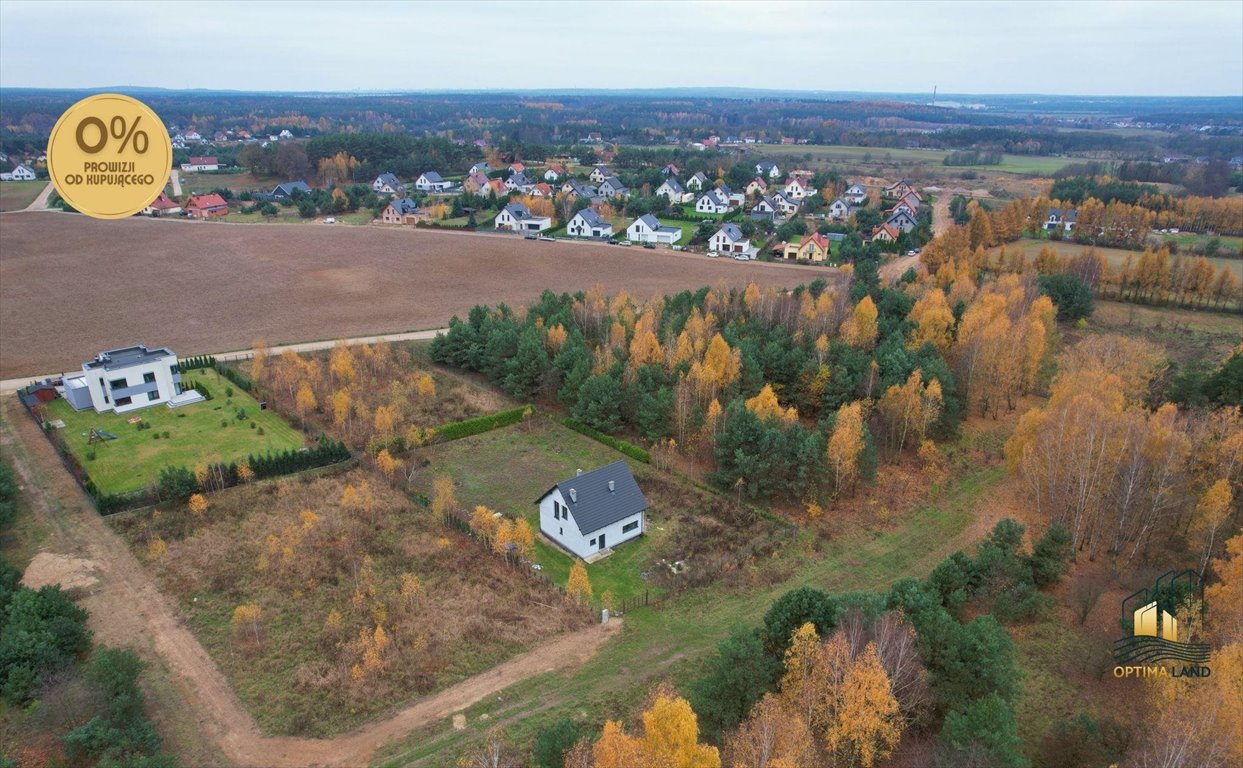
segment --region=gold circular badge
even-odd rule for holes
[[[103,219],[125,218],[142,210],[156,198],[169,180],[172,164],[172,146],[167,130],[156,113],[140,101],[121,94],[98,94],[79,101],[63,114],[52,129],[47,151],[48,171],[57,191],[73,208],[91,217]]]

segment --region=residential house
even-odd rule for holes
[[[534,502],[538,505],[541,532],[571,554],[585,559],[642,535],[644,531],[644,514],[649,506],[626,462],[621,460],[586,473],[579,471],[576,476],[556,483]]]
[[[679,227],[665,226],[652,214],[645,214],[637,219],[628,226],[626,232],[627,241],[671,245],[678,242],[682,236],[682,231]]]
[[[862,205],[868,198],[868,193],[865,187],[856,183],[850,185],[843,194],[846,201],[853,205]]]
[[[487,161],[483,161],[473,164],[469,170],[469,174],[474,174],[479,173],[485,175],[490,174],[493,170]]]
[[[874,229],[871,235],[871,240],[878,242],[895,242],[899,237],[901,233],[898,229],[889,223],[886,223]]]
[[[444,192],[452,188],[453,182],[443,179],[439,173],[434,171],[428,171],[421,174],[415,181],[414,185],[417,190],[425,192]]]
[[[664,197],[668,199],[670,203],[675,204],[682,203],[686,194],[676,178],[669,176],[655,191],[655,196]]]
[[[913,217],[917,217],[918,205],[911,202],[909,196],[897,202],[890,210],[890,214],[905,213]]]
[[[567,234],[573,237],[605,239],[613,235],[613,226],[600,217],[598,213],[592,208],[585,208],[577,213],[570,221],[567,226]]]
[[[296,193],[307,193],[311,192],[311,188],[303,181],[296,181],[294,182],[287,182],[276,186],[272,191],[271,196],[274,200],[281,201],[293,198]]]
[[[479,173],[473,173],[468,175],[462,184],[463,191],[467,193],[476,195],[487,194],[487,188],[490,180],[486,175]]]
[[[815,190],[810,188],[807,182],[798,177],[793,177],[788,181],[783,190],[787,197],[796,200],[801,200],[815,193]]]
[[[0,174],[0,181],[31,181],[36,180],[37,176],[34,170],[24,164],[19,164],[9,172]]]
[[[528,207],[520,203],[512,202],[504,207],[494,219],[494,228],[518,232],[539,232],[551,228],[551,217],[533,215]]]
[[[697,172],[687,180],[685,187],[689,191],[698,192],[702,190],[709,181],[706,175],[702,172]]]
[[[752,208],[750,214],[752,219],[758,221],[777,221],[782,215],[777,203],[773,198],[766,196],[762,196],[755,204]]]
[[[1077,209],[1073,208],[1062,209],[1058,208],[1051,208],[1043,228],[1047,231],[1051,231],[1061,226],[1066,233],[1070,233],[1073,229],[1077,221]]]
[[[521,162],[514,162],[509,165],[509,171],[512,173],[524,173],[526,168],[525,164]]]
[[[589,180],[597,185],[601,183],[607,178],[611,177],[612,175],[608,168],[605,165],[599,164],[594,167],[589,176]]]
[[[531,185],[527,190],[527,194],[536,197],[553,198],[553,188],[547,183],[543,182],[539,182]]]
[[[557,182],[561,177],[566,175],[566,170],[561,164],[551,164],[545,171],[543,176],[546,182]]]
[[[890,186],[885,188],[882,192],[882,196],[887,199],[894,200],[900,199],[914,188],[910,181],[903,179]]]
[[[827,260],[830,255],[829,241],[825,235],[818,233],[804,235],[798,243],[791,242],[785,244],[782,254],[784,258],[791,260],[799,260],[815,262],[822,262]]]
[[[487,185],[481,194],[488,195],[495,197],[504,197],[508,195],[510,191],[504,180],[497,178],[489,179]]]
[[[722,195],[716,190],[712,190],[698,197],[695,206],[695,210],[700,213],[715,214],[724,214],[728,212],[730,208],[730,204],[728,198]]]
[[[219,170],[219,163],[217,157],[211,156],[193,156],[189,158],[189,162],[181,164],[181,170],[188,172],[215,171]]]
[[[569,179],[561,186],[561,191],[566,194],[572,199],[576,199],[580,196],[595,200],[598,196],[597,190],[593,187],[584,183],[577,179]]]
[[[776,179],[780,177],[780,171],[777,165],[771,162],[761,162],[755,166],[757,174],[767,177],[771,179]]]
[[[385,172],[380,174],[373,182],[371,186],[374,192],[379,193],[399,195],[405,195],[406,191],[406,186],[392,173]]]
[[[762,195],[766,193],[768,186],[764,179],[760,177],[756,177],[746,186],[745,191],[748,196],[758,194]]]
[[[185,207],[186,212],[196,218],[204,219],[225,216],[228,212],[228,205],[222,196],[216,193],[201,195],[191,195]]]
[[[411,199],[407,197],[393,200],[381,211],[381,222],[388,224],[414,224],[418,219],[421,212],[417,204]]]
[[[783,191],[774,194],[773,199],[781,213],[786,216],[791,216],[797,213],[801,206],[801,202],[791,197]]]
[[[753,251],[748,239],[743,236],[739,227],[730,221],[720,227],[709,240],[709,249],[723,254],[743,254]]]
[[[180,204],[170,198],[165,192],[161,191],[154,201],[151,202],[141,213],[152,216],[171,215],[182,212],[182,208]]]
[[[847,219],[853,213],[853,208],[847,201],[846,197],[840,197],[831,202],[828,208],[828,214],[831,219],[842,221]]]
[[[886,221],[885,223],[904,233],[908,233],[918,226],[918,222],[914,215],[905,209],[893,212]]]
[[[610,176],[602,180],[597,191],[599,196],[607,198],[628,197],[630,193],[628,188],[616,177]]]
[[[661,171],[664,176],[669,177],[674,177],[680,174],[680,169],[675,165],[671,163],[664,166]]]
[[[76,411],[91,408],[99,413],[112,412],[123,413],[162,403],[173,407],[203,400],[203,396],[194,390],[183,393],[181,389],[181,375],[176,355],[167,348],[148,349],[141,344],[102,352],[96,358],[83,364],[83,373],[63,378],[65,399]]]
[[[532,180],[523,173],[519,171],[511,174],[505,181],[506,188],[512,191],[527,192],[533,184]]]

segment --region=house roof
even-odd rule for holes
[[[641,222],[654,232],[665,232],[680,231],[679,227],[675,227],[662,225],[656,216],[652,214],[645,214],[637,219],[630,225],[632,226],[636,223]]]
[[[312,189],[303,181],[296,181],[292,182],[287,182],[277,185],[272,194],[275,195],[282,192],[287,195],[291,195],[295,191],[309,192]]]
[[[701,199],[706,198],[713,204],[719,206],[728,206],[728,199],[724,197],[716,190],[710,190],[702,195]]]
[[[219,163],[216,156],[193,156],[189,158],[189,165],[215,165]]]
[[[560,175],[566,172],[564,167],[560,164],[553,163],[549,165],[547,170],[552,171]]]
[[[391,201],[390,206],[400,215],[405,215],[418,213],[419,209],[416,202],[408,197]]]
[[[147,349],[144,345],[135,345],[101,352],[95,359],[84,364],[84,368],[91,369],[117,370],[153,361],[173,354],[168,348]]]
[[[150,204],[150,207],[158,209],[167,209],[180,207],[178,203],[174,201],[164,192],[160,192],[156,199]]]
[[[510,165],[509,168],[511,171],[518,172],[522,172],[526,169],[524,163],[520,162],[515,162]]]
[[[766,196],[762,196],[756,203],[752,210],[765,206],[770,210],[774,211],[777,210],[777,203],[770,197]]]
[[[690,179],[697,179],[702,182],[707,180],[707,176],[702,172],[696,172]]]
[[[598,227],[609,226],[607,222],[603,220],[595,210],[591,208],[586,208],[576,213],[576,218],[582,218],[585,223],[590,227]]]
[[[757,164],[757,167],[764,171],[769,171],[777,166],[771,162],[762,162]]]
[[[757,177],[747,186],[754,185],[758,185],[762,189],[767,189],[767,183],[761,177]]]
[[[846,190],[847,193],[853,194],[862,193],[866,193],[866,190],[861,184],[855,183],[849,186]]]
[[[873,234],[873,237],[883,231],[887,233],[892,239],[896,240],[901,234],[899,230],[888,222],[879,227],[877,227]]]
[[[556,483],[536,500],[536,505],[555,490],[559,491],[581,533],[588,535],[607,526],[646,510],[650,505],[640,489],[625,461],[620,460],[611,464]],[[609,486],[610,480],[613,484],[613,490]]]
[[[211,193],[202,195],[191,195],[186,207],[206,208],[219,207],[227,207],[227,203],[221,195],[217,193]]]
[[[490,180],[486,175],[477,172],[469,175],[468,180],[473,182],[480,187],[487,186]]]
[[[732,223],[725,223],[717,232],[716,234],[723,234],[731,241],[739,241],[743,239],[743,236],[738,226]]]
[[[552,189],[550,185],[545,182],[539,182],[531,186],[531,193],[541,196],[552,196]]]
[[[616,176],[607,176],[601,183],[601,188],[606,184],[615,190],[620,191],[628,189]]]
[[[427,171],[422,174],[423,178],[430,183],[439,183],[444,181],[438,172],[432,171]]]
[[[496,191],[502,193],[507,192],[508,189],[504,181],[497,179],[490,179],[487,184],[487,186]]]
[[[805,245],[812,244],[827,252],[829,249],[829,241],[823,234],[816,232],[803,237],[800,243],[800,251]]]
[[[379,175],[376,181],[391,187],[398,187],[403,186],[399,180],[394,174],[385,172]]]
[[[521,203],[514,202],[506,205],[504,210],[508,211],[512,217],[519,220],[524,219],[531,218],[533,214],[526,206]]]
[[[672,178],[667,178],[661,187],[668,187],[673,192],[679,194],[683,192],[683,189],[676,179]]]

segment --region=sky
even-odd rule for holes
[[[720,87],[879,92],[1024,93],[1080,95],[1231,96],[1243,95],[1243,4],[1240,0],[1061,2],[794,2],[598,0],[594,2],[293,2],[39,2],[0,0],[0,87],[85,87],[124,86],[302,91]]]

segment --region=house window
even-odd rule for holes
[[[622,531],[623,534],[628,533],[636,529],[639,525],[639,521],[635,520],[623,526]]]
[[[131,404],[131,397],[126,396],[121,398],[116,399],[115,404],[118,408],[124,406]]]
[[[160,396],[158,390],[154,390],[147,393],[147,397],[149,401],[153,401],[158,400]]]
[[[123,378],[111,380],[109,382],[109,387],[112,389],[118,389],[123,388],[127,386],[127,380]]]
[[[144,383],[151,383],[155,382],[156,378],[154,372],[148,372],[144,374],[143,379]]]
[[[596,546],[597,539],[596,538],[592,538],[589,543],[589,546]]]

